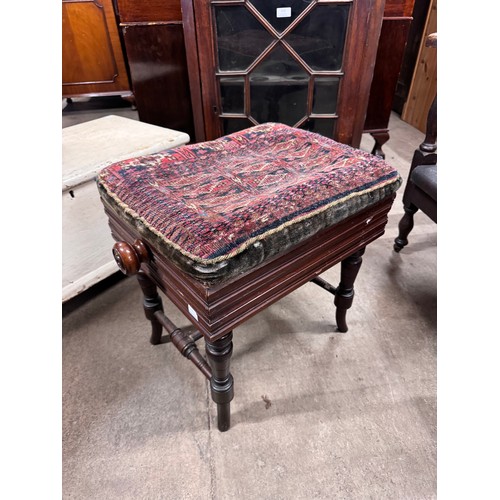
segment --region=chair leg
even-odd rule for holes
[[[385,154],[382,149],[382,146],[389,140],[390,136],[388,131],[381,131],[377,132],[370,133],[375,141],[374,147],[373,148],[371,154],[379,157],[385,160]]]
[[[157,291],[157,287],[146,274],[141,271],[136,275],[144,295],[144,300],[143,305],[146,318],[151,321],[152,331],[150,339],[150,343],[156,345],[161,343],[162,329],[162,325],[153,314],[158,310],[163,311],[162,301]]]
[[[407,237],[413,228],[414,226],[414,214],[419,210],[414,204],[410,204],[404,207],[405,214],[400,221],[398,226],[399,230],[399,234],[394,243],[394,250],[399,253],[408,243]]]
[[[214,342],[206,341],[206,348],[207,358],[212,370],[212,376],[210,383],[212,399],[217,405],[218,429],[222,432],[227,431],[230,427],[230,403],[234,397],[233,378],[230,372],[230,360],[232,353],[233,346],[232,341],[233,334],[230,332]]]
[[[346,322],[346,312],[352,305],[354,294],[354,283],[362,263],[362,256],[365,252],[365,248],[362,248],[345,259],[341,263],[341,274],[340,283],[336,291],[334,303],[336,307],[336,319],[338,330],[341,332],[347,332],[348,328]]]

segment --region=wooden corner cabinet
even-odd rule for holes
[[[287,0],[181,0],[192,103],[194,112],[196,141],[209,140],[264,122],[279,122],[320,133],[344,143],[359,146],[363,129],[384,11],[385,0]]]
[[[62,97],[121,95],[122,97],[132,99],[133,95],[130,86],[113,6],[112,0],[62,0]]]

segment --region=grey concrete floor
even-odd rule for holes
[[[234,350],[231,367],[235,382],[231,429],[223,434],[216,429],[215,411],[205,378],[169,344],[150,346],[148,325],[143,315],[139,288],[133,277],[115,281],[94,291],[65,311],[63,319],[63,497],[69,499],[305,499],[436,499],[436,256],[437,226],[418,212],[409,245],[398,255],[391,249],[402,213],[402,187],[391,210],[385,235],[368,246],[356,284],[356,297],[348,315],[349,333],[336,332],[332,296],[311,283],[303,286],[234,330]],[[411,155],[424,136],[394,115],[391,119],[391,139],[385,146],[386,160],[396,167],[406,181]],[[63,126],[109,114],[115,110],[75,111],[63,110]],[[187,321],[165,297],[165,310],[176,324],[187,327]],[[336,285],[340,276],[337,265],[322,276]],[[373,141],[363,136],[362,148],[370,151]],[[135,111],[119,110],[134,117]]]

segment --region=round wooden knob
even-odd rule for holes
[[[112,250],[114,258],[120,270],[127,275],[135,275],[140,269],[141,263],[149,261],[149,253],[147,248],[141,240],[136,240],[132,245],[122,241],[115,243]]]

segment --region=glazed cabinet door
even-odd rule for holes
[[[210,140],[263,122],[278,122],[316,132],[348,144],[359,145],[365,116],[383,14],[384,0],[210,0],[186,0],[182,3],[190,77],[196,82],[190,86],[192,94],[193,108],[198,101],[200,108],[194,115],[198,119],[197,140]]]

